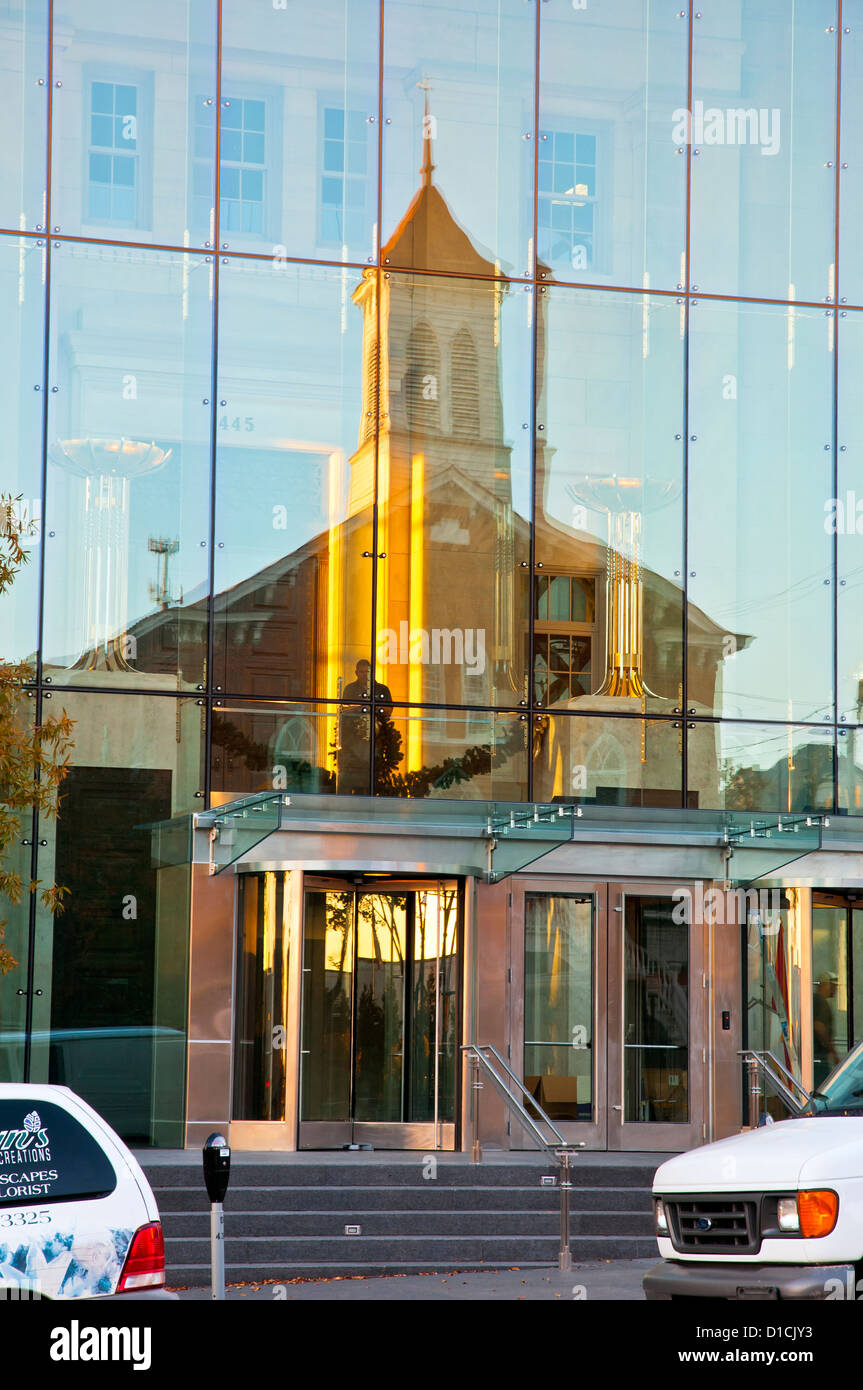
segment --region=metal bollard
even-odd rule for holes
[[[568,1272],[573,1267],[570,1247],[570,1194],[572,1186],[571,1179],[571,1163],[572,1155],[569,1150],[562,1149],[555,1152],[560,1162],[560,1235],[559,1272]]]
[[[759,1098],[762,1094],[759,1079],[758,1064],[754,1058],[750,1058],[747,1062],[749,1073],[749,1124],[751,1128],[757,1127],[759,1119]]]
[[[472,1053],[471,1060],[473,1068],[472,1091],[472,1132],[471,1163],[482,1163],[482,1149],[479,1134],[479,1095],[484,1086],[480,1076],[480,1059]]]

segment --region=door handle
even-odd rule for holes
[[[613,1105],[612,1108],[614,1110],[620,1112],[622,1111],[622,1105]]]

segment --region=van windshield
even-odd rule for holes
[[[808,1115],[863,1113],[863,1041],[857,1045],[823,1082],[820,1089],[814,1092],[812,1104],[803,1112]]]

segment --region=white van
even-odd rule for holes
[[[646,1274],[643,1283],[648,1300],[691,1297],[729,1299],[853,1299],[863,1294],[856,1283],[863,1273],[863,1046],[861,1042],[828,1077],[803,1116],[766,1125],[671,1158],[658,1169],[653,1184],[656,1235],[663,1262]]]
[[[62,1299],[124,1296],[172,1298],[166,1291],[162,1229],[154,1197],[141,1168],[123,1142],[89,1105],[64,1086],[5,1083],[0,1084],[0,1299]]]

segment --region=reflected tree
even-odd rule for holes
[[[0,658],[0,892],[12,905],[20,902],[25,891],[39,896],[42,906],[52,913],[61,912],[68,890],[59,884],[44,885],[37,879],[26,881],[10,866],[9,853],[14,843],[20,840],[23,826],[35,813],[49,821],[56,820],[59,807],[59,788],[70,767],[73,723],[64,711],[35,722],[31,688],[37,676],[32,662],[10,662]],[[0,596],[8,594],[18,573],[31,558],[22,542],[36,531],[35,523],[24,515],[21,498],[0,493]],[[3,941],[8,919],[0,920],[0,974],[7,974],[19,964]]]

